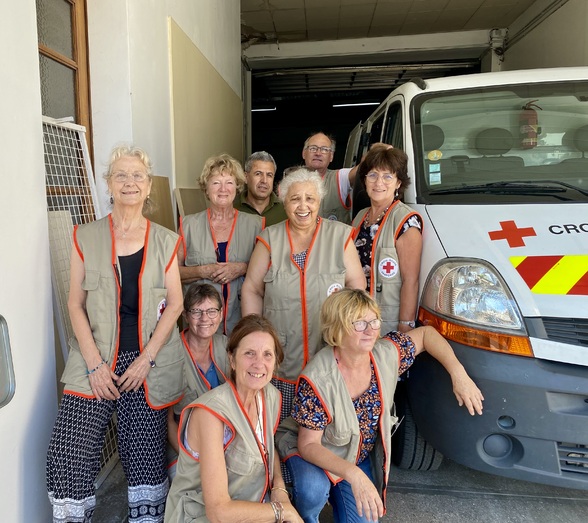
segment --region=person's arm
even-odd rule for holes
[[[410,227],[396,240],[396,248],[399,260],[399,268],[402,281],[400,293],[400,298],[399,321],[414,321],[416,317],[418,299],[419,279],[422,248],[422,233],[417,227]],[[402,332],[406,332],[412,328],[405,323],[398,323],[398,331]]]
[[[89,373],[89,379],[93,394],[98,400],[105,399],[111,400],[118,399],[120,395],[115,383],[118,378],[107,363],[103,362],[102,358],[93,337],[86,310],[86,300],[87,292],[81,287],[85,277],[85,270],[83,261],[74,244],[71,255],[70,264],[70,287],[68,301],[68,308],[71,324]]]
[[[185,254],[183,248],[180,247],[177,254],[180,278],[182,284],[188,284],[199,280],[206,279],[213,281],[212,275],[218,264],[211,264],[191,266],[185,266]]]
[[[217,283],[226,283],[245,275],[247,271],[248,264],[244,262],[220,262],[212,266],[213,268],[210,279]]]
[[[270,257],[270,253],[266,245],[263,241],[258,241],[253,251],[248,267],[241,291],[241,312],[243,317],[249,314],[263,314],[263,300],[265,292],[265,286],[264,279],[271,261]]]
[[[277,448],[274,453],[273,474],[273,480],[270,497],[272,502],[276,501],[281,503],[283,507],[284,522],[297,522],[302,521],[300,517],[291,502],[282,477],[279,457]]]
[[[151,337],[143,348],[142,352],[129,366],[119,380],[119,390],[123,392],[129,390],[138,390],[147,376],[151,368],[151,363],[156,357],[171,333],[172,329],[177,328],[177,320],[183,309],[183,296],[177,260],[175,256],[166,271],[164,285],[167,291],[165,309],[161,316]]]
[[[415,345],[415,356],[424,351],[428,352],[432,357],[439,361],[449,374],[451,378],[453,386],[453,391],[460,406],[465,405],[471,415],[482,414],[484,397],[479,389],[467,373],[464,368],[455,355],[450,345],[441,335],[437,330],[430,326],[419,327],[406,333],[413,341]]]
[[[367,284],[366,280],[356,247],[350,234],[344,252],[344,262],[346,270],[345,277],[345,286],[349,288],[365,290]]]
[[[179,453],[178,432],[178,424],[176,421],[173,407],[168,408],[167,424],[168,438],[168,442],[172,447],[176,453]]]
[[[223,444],[224,426],[223,422],[207,410],[197,408],[192,411],[188,424],[187,435],[188,443],[191,449],[199,454],[201,472],[203,497],[207,518],[213,523],[219,522],[228,523],[236,522],[251,523],[274,523],[276,518],[272,506],[268,503],[261,503],[231,499],[228,490],[228,477]],[[296,518],[290,513],[285,521],[301,522],[300,517]]]
[[[366,474],[356,465],[338,456],[323,446],[321,442],[324,431],[299,427],[298,438],[298,449],[302,459],[346,480],[351,486],[356,502],[357,509],[360,516],[365,516],[368,520],[377,521],[378,517],[383,517],[383,504],[380,496],[375,486]]]

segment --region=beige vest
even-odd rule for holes
[[[335,359],[332,347],[324,347],[312,360],[301,375],[311,384],[329,415],[331,420],[324,430],[321,443],[324,447],[345,460],[355,464],[360,451],[361,435],[359,424],[353,403]],[[396,345],[388,339],[383,338],[377,341],[372,352],[372,357],[382,403],[381,415],[379,422],[379,437],[371,454],[372,473],[376,487],[385,503],[385,492],[390,468],[392,428],[397,419],[392,413],[394,409],[394,394],[398,377],[399,355]],[[292,455],[299,455],[297,446],[298,424],[289,416],[281,424],[276,435],[276,443],[281,459],[285,460]],[[342,479],[325,470],[332,482],[336,483]]]
[[[225,462],[228,478],[228,492],[231,499],[255,502],[262,502],[266,494],[273,484],[274,434],[277,427],[281,405],[281,394],[269,383],[263,390],[264,433],[266,454],[259,443],[235,389],[230,381],[204,394],[183,411],[180,423],[180,434],[184,434],[191,413],[194,408],[204,407],[232,429],[233,437],[225,447]],[[207,522],[202,492],[202,480],[199,462],[181,443],[176,475],[173,481],[167,500],[165,516],[165,523]]]
[[[85,272],[82,288],[86,291],[86,309],[94,340],[104,361],[114,370],[118,352],[120,291],[118,261],[114,248],[114,235],[111,215],[102,219],[76,227],[74,231],[74,245],[83,261]],[[139,311],[139,344],[142,351],[150,338],[165,307],[167,292],[165,285],[166,272],[171,263],[176,263],[176,253],[179,245],[178,236],[168,229],[148,221],[145,239],[143,263],[139,277],[140,296]],[[177,328],[173,328],[167,340],[155,358],[156,366],[150,370],[145,383],[146,398],[151,408],[162,408],[174,403],[180,398],[184,387],[182,376],[183,357],[181,343]],[[81,354],[77,340],[73,337],[70,341],[70,353],[62,378],[66,392],[93,398],[88,376],[86,364]]]
[[[184,330],[181,334],[184,350],[184,376],[186,386],[182,400],[174,406],[174,413],[179,414],[188,405],[194,401],[200,396],[211,389],[209,382],[206,379],[204,374],[195,363],[192,358]],[[209,345],[209,353],[213,363],[216,368],[216,373],[220,384],[226,382],[230,373],[230,365],[226,351],[227,337],[221,334],[214,334]]]
[[[319,212],[319,216],[329,220],[334,220],[349,224],[351,223],[351,206],[349,201],[343,200],[339,190],[338,171],[334,170],[328,169],[323,179],[326,190],[326,195],[321,201]]]
[[[186,266],[193,266],[217,263],[217,243],[212,229],[209,222],[210,210],[186,216],[181,220],[180,229],[183,240]],[[227,261],[248,263],[255,245],[255,238],[261,231],[263,227],[263,219],[258,216],[241,212],[235,210],[235,215],[227,246]],[[219,333],[225,332],[229,334],[241,317],[241,306],[240,302],[243,277],[239,277],[228,284],[228,296],[227,301],[224,305],[224,322],[219,327]],[[223,297],[222,285],[203,278],[202,283],[211,283]]]
[[[371,275],[369,292],[380,306],[382,317],[381,334],[397,330],[399,317],[400,303],[400,292],[402,285],[402,279],[399,267],[399,259],[395,244],[402,227],[410,217],[419,214],[400,201],[396,201],[388,210],[381,221],[380,226],[373,240],[371,256]],[[353,221],[354,233],[354,239],[358,236],[362,224],[369,207],[359,212]]]
[[[352,231],[350,227],[343,223],[320,219],[307,254],[305,270],[301,270],[291,257],[288,221],[277,224],[264,230],[259,238],[266,246],[270,252],[271,264],[264,278],[265,287],[263,313],[272,323],[278,332],[284,348],[284,360],[276,372],[276,377],[295,383],[299,374],[309,360],[324,345],[320,329],[319,312],[323,302],[332,292],[342,289],[345,285],[344,251]]]

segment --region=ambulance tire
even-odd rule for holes
[[[403,383],[399,383],[400,389],[395,396],[396,410],[396,414],[399,420],[403,418],[402,422],[392,437],[392,461],[394,465],[401,469],[407,470],[426,471],[434,471],[438,469],[444,458],[442,454],[434,448],[421,436],[414,420],[408,399],[404,391]]]

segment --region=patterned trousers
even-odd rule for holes
[[[147,403],[143,386],[138,391],[122,393],[118,400],[101,400],[89,399],[66,393],[62,399],[49,446],[46,467],[48,495],[53,508],[53,523],[90,523],[96,504],[94,482],[100,470],[100,456],[108,424],[114,411],[117,411],[118,449],[122,466],[128,482],[128,505],[129,523],[158,523],[163,521],[166,498],[169,486],[166,469],[167,409],[152,410]],[[138,351],[119,353],[115,372],[120,376],[138,355]]]

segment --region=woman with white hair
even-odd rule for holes
[[[262,314],[270,320],[280,334],[285,354],[284,361],[274,378],[274,383],[283,395],[283,415],[289,415],[297,377],[310,359],[323,346],[319,321],[319,311],[324,300],[331,294],[345,287],[365,289],[365,280],[357,252],[352,241],[352,228],[342,223],[323,219],[318,216],[321,200],[325,194],[323,182],[318,173],[302,167],[286,175],[280,184],[278,193],[283,202],[288,219],[265,229],[258,237],[258,241],[252,255],[242,291],[242,316],[252,313]]]

